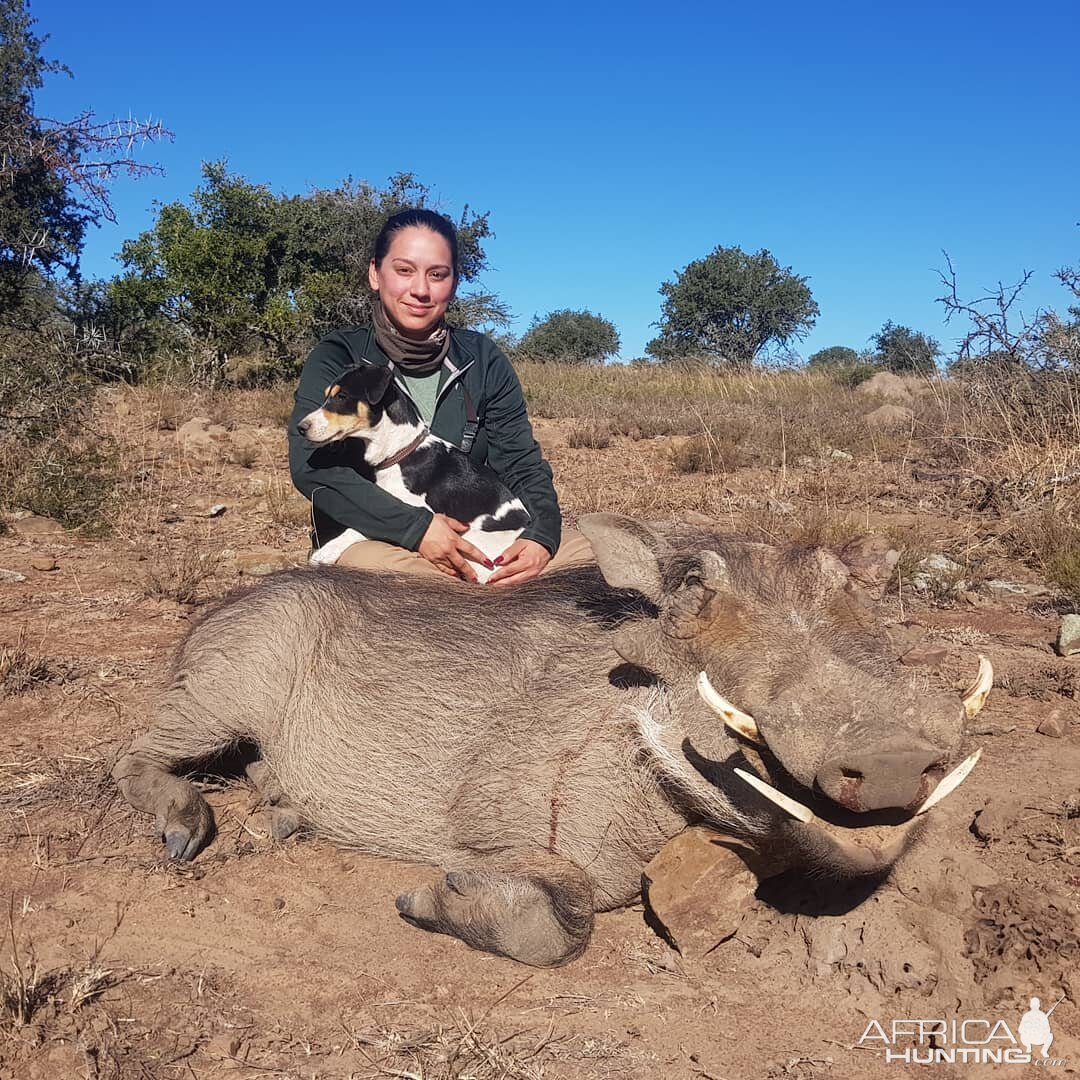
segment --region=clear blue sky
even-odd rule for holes
[[[115,186],[117,224],[93,232],[86,246],[84,272],[111,276],[120,242],[151,224],[153,202],[185,198],[199,182],[200,161],[226,157],[233,170],[288,194],[334,185],[348,174],[381,185],[396,171],[414,171],[455,217],[464,204],[491,212],[490,271],[482,283],[509,301],[519,334],[534,314],[566,307],[598,311],[619,326],[624,359],[641,354],[659,316],[658,284],[719,244],[766,249],[809,280],[822,314],[801,352],[839,343],[861,348],[887,318],[951,342],[958,333],[943,324],[935,270],[950,252],[967,292],[1034,270],[1027,305],[1064,308],[1067,296],[1050,275],[1061,265],[1080,262],[1080,5],[1077,0],[959,3],[551,4],[514,11],[511,4],[191,1],[182,5],[113,0],[36,0],[37,31],[52,36],[45,53],[68,63],[76,78],[53,77],[38,97],[39,111],[60,115],[91,107],[100,115],[160,116],[177,140],[145,151],[167,174]]]

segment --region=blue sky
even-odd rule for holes
[[[200,161],[226,158],[233,170],[288,194],[334,185],[349,174],[381,186],[397,171],[413,171],[454,217],[464,205],[491,212],[490,270],[482,283],[509,302],[519,334],[535,313],[586,307],[616,322],[625,359],[641,354],[659,316],[659,283],[720,244],[768,250],[809,281],[822,313],[801,352],[839,343],[861,348],[887,318],[952,342],[961,328],[944,326],[935,271],[950,252],[967,293],[1034,271],[1026,304],[1064,308],[1068,297],[1051,275],[1060,265],[1080,263],[1080,4],[1069,2],[852,4],[554,4],[517,11],[504,4],[215,3],[147,4],[124,0],[37,0],[32,6],[49,55],[67,63],[76,78],[52,77],[38,96],[39,113],[160,116],[176,140],[145,151],[167,174],[115,185],[116,224],[92,232],[85,250],[84,273],[111,276],[121,241],[151,225],[153,202],[185,198],[199,182]]]

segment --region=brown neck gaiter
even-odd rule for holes
[[[373,325],[376,342],[389,359],[407,374],[419,376],[430,374],[439,369],[448,353],[450,345],[449,328],[443,323],[424,341],[414,341],[401,335],[389,320],[377,295],[373,303]]]

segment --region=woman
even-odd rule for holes
[[[583,535],[561,529],[561,515],[549,466],[533,436],[518,378],[503,353],[484,335],[448,327],[444,317],[459,280],[457,233],[448,220],[430,210],[412,209],[390,217],[379,234],[369,268],[369,282],[376,295],[372,325],[334,332],[317,344],[304,365],[289,426],[290,464],[294,485],[312,501],[313,543],[318,548],[351,527],[367,538],[348,547],[337,561],[342,566],[443,574],[475,583],[471,561],[485,562],[484,554],[460,537],[468,526],[447,516],[402,502],[367,479],[360,452],[352,439],[315,449],[301,437],[296,424],[323,403],[325,392],[344,370],[364,362],[383,367],[393,361],[396,380],[409,395],[434,434],[467,451],[474,461],[489,465],[527,508],[532,521],[500,558],[489,583],[504,586],[528,581],[547,569],[590,560],[591,550]]]

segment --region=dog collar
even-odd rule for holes
[[[392,455],[380,463],[374,466],[375,471],[380,471],[398,464],[415,451],[424,441],[427,437],[429,433],[428,429],[424,428],[417,437],[401,450]]]

